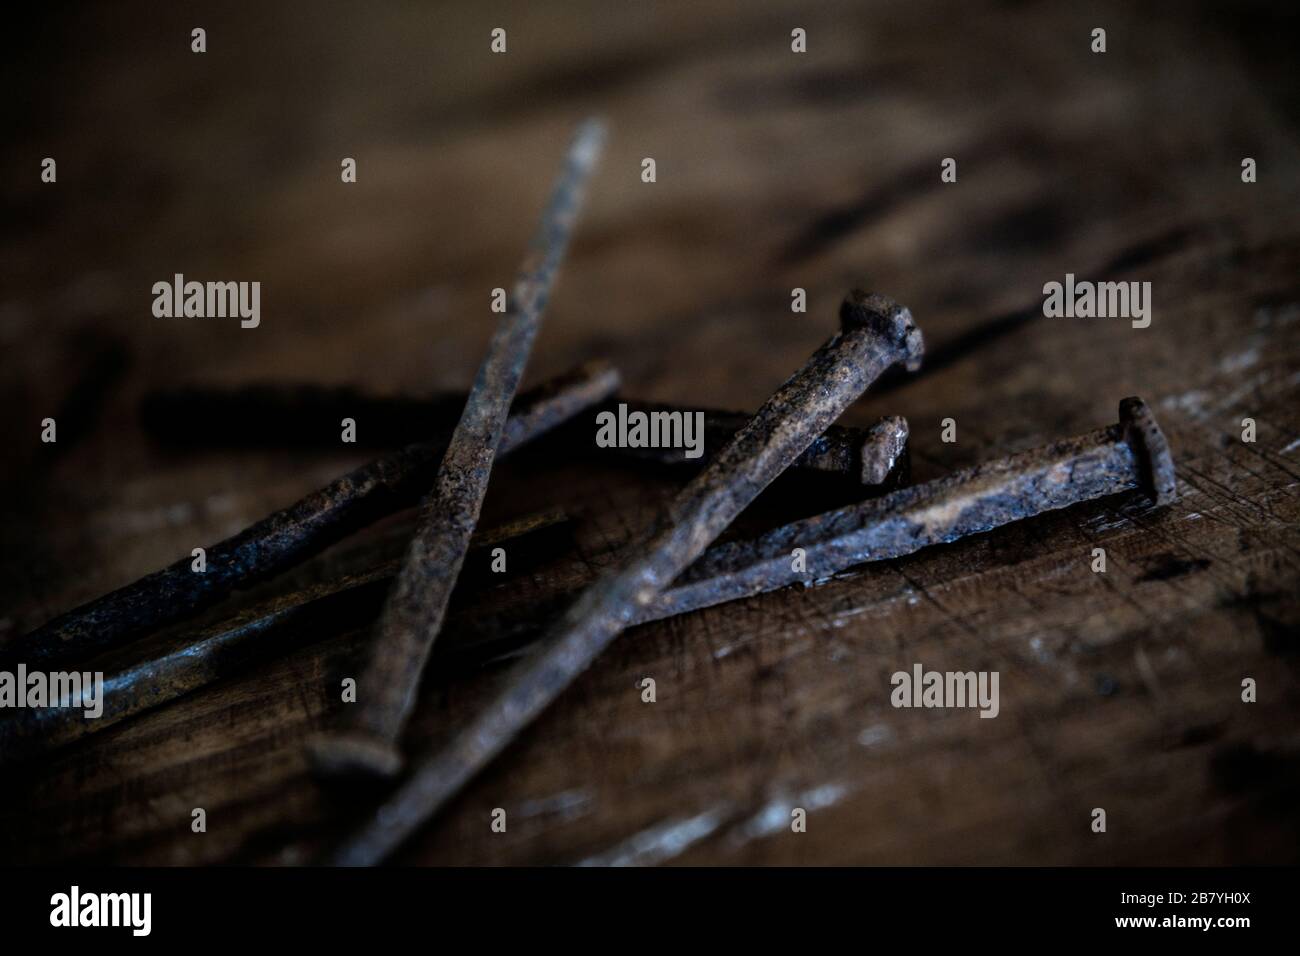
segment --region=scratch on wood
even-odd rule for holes
[[[713,833],[728,819],[730,812],[726,805],[721,805],[689,818],[672,820],[641,831],[605,853],[586,858],[576,865],[584,867],[612,867],[652,865],[670,860]]]

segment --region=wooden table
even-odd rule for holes
[[[366,459],[367,452],[159,448],[139,427],[139,400],[160,386],[305,381],[413,393],[468,386],[491,332],[490,289],[509,283],[573,124],[592,111],[608,117],[613,135],[528,371],[532,382],[597,356],[618,364],[629,396],[696,406],[755,408],[828,333],[844,290],[859,283],[909,304],[931,346],[926,370],[867,393],[843,421],[908,416],[916,480],[1114,421],[1119,398],[1141,394],[1155,409],[1179,465],[1181,501],[1155,512],[1122,497],[1079,506],[805,589],[795,588],[632,630],[399,857],[415,863],[1031,864],[1295,862],[1300,853],[1300,692],[1296,664],[1300,569],[1300,131],[1284,5],[1168,4],[1139,16],[1129,5],[877,4],[592,3],[548,11],[538,4],[361,10],[256,4],[53,12],[5,60],[17,120],[4,174],[0,327],[5,446],[1,640],[227,535]],[[320,791],[307,772],[302,742],[340,716],[340,680],[358,669],[368,630],[331,634],[34,762],[0,770],[0,860],[23,862],[304,862],[366,813],[366,799]],[[562,454],[544,443],[494,472],[484,525],[559,506],[576,522],[565,552],[458,601],[466,608],[530,600],[598,570],[682,477]],[[1000,672],[1001,715],[890,707],[890,674],[913,666]],[[262,282],[262,323],[152,317],[151,284],[175,275]],[[1153,323],[1042,317],[1042,286],[1067,274],[1152,283]],[[426,753],[487,697],[502,667],[432,673],[405,746]],[[202,620],[367,557],[400,555],[408,513]],[[776,490],[748,520],[824,510],[829,500],[802,485]],[[489,52],[494,26],[508,28],[508,53]],[[44,417],[58,420],[58,444],[38,441]],[[207,29],[207,53],[189,52],[192,27]],[[44,156],[57,158],[57,183],[38,181]],[[357,159],[358,182],[340,182],[342,158]],[[807,832],[790,832],[791,808],[807,809]],[[793,28],[807,29],[808,53],[790,52]],[[957,159],[958,182],[939,181],[944,157]],[[1242,157],[1257,160],[1258,182],[1241,182]],[[807,313],[790,312],[794,287],[807,289]],[[642,703],[641,678],[656,679],[657,702]],[[1096,26],[1107,29],[1108,52],[1090,52]],[[657,182],[641,182],[642,158],[656,159]],[[507,810],[507,832],[491,832],[492,809]],[[1242,702],[1242,679],[1257,681],[1258,701]]]

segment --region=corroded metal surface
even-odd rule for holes
[[[905,467],[909,433],[906,419],[899,416],[887,416],[867,428],[831,425],[809,445],[790,467],[796,469],[848,476],[851,480],[870,486],[881,486],[896,480]],[[699,411],[704,415],[704,455],[696,464],[706,464],[714,450],[723,448],[752,418],[748,413],[704,409]],[[692,464],[682,448],[622,447],[603,450],[625,456],[669,465]],[[626,401],[628,413],[642,412],[649,414],[659,412],[691,414],[693,410],[676,405]],[[608,409],[613,403],[608,403],[602,410]]]
[[[882,499],[835,510],[744,540],[712,545],[660,597],[632,617],[631,624],[643,624],[798,583],[809,586],[862,563],[893,557],[1095,498],[1139,490],[1155,505],[1169,504],[1175,489],[1172,456],[1147,406],[1138,399],[1124,400],[1119,424],[968,469]],[[57,709],[27,712],[0,724],[0,750],[9,758],[35,736],[44,750],[116,723],[239,670],[255,654],[281,652],[300,642],[373,622],[398,564],[394,561],[281,597],[114,672],[107,679],[104,717],[95,721],[83,721],[77,712]],[[477,614],[458,623],[454,653],[458,666],[478,666],[491,659],[519,653],[540,635],[541,625],[576,594],[562,591],[541,605],[507,614]],[[474,546],[486,548],[502,540],[543,545],[543,533],[569,524],[568,516],[545,511],[474,538]],[[923,516],[945,511],[957,516],[942,529]],[[790,552],[797,546],[806,552],[804,570],[795,571]],[[910,523],[915,532],[899,534]]]
[[[351,386],[285,385],[265,383],[237,388],[191,387],[150,392],[140,406],[143,425],[156,440],[173,446],[282,447],[337,447],[339,421],[348,416],[357,422],[357,442],[366,447],[403,445],[431,433],[430,423],[437,423],[439,432],[452,430],[466,401],[465,393],[442,393],[426,398],[374,395]],[[906,419],[889,415],[868,428],[832,425],[795,461],[790,468],[845,475],[870,487],[895,482],[905,465],[908,434]],[[722,447],[752,416],[748,413],[617,398],[594,410],[597,414],[625,404],[629,413],[703,414],[704,427],[704,458],[692,462],[681,447],[596,448],[589,423],[560,432],[555,439],[569,438],[588,451],[671,465],[704,464],[711,453]]]
[[[367,664],[357,683],[358,702],[349,711],[346,727],[313,740],[310,749],[315,767],[324,774],[353,773],[391,775],[402,765],[397,740],[413,708],[420,679],[439,630],[479,515],[508,409],[522,374],[574,227],[587,183],[603,148],[604,130],[600,122],[588,121],[578,129],[538,231],[528,250],[507,307],[472,386],[464,410],[449,443],[431,491],[422,504],[420,522],[380,620]]]
[[[882,372],[898,363],[917,369],[924,346],[909,311],[885,297],[855,291],[846,298],[841,310],[841,332],[828,341],[759,410],[754,417],[672,501],[663,516],[628,553],[634,556],[623,568],[601,578],[584,593],[544,641],[537,653],[517,666],[503,692],[444,749],[420,765],[411,776],[332,857],[335,863],[354,865],[377,863],[457,792],[568,686],[635,616],[680,574],[772,480],[793,462]]]
[[[349,629],[372,626],[400,563],[395,559],[360,572],[304,587],[261,603],[215,625],[168,638],[136,659],[119,662],[123,654],[110,654],[94,661],[91,669],[105,671],[101,717],[88,721],[76,708],[32,708],[13,711],[0,720],[0,765],[27,758],[105,729],[245,669],[252,663]],[[519,519],[474,535],[470,549],[483,550],[508,543],[513,554],[536,549],[548,554],[562,543],[550,539],[571,528],[572,519],[562,511],[553,509]]]
[[[368,463],[233,536],[206,548],[206,572],[195,573],[190,556],[58,617],[0,649],[2,660],[38,665],[71,657],[84,658],[215,605],[234,591],[266,579],[306,559],[367,524],[415,503],[431,481],[446,446],[437,441],[414,444]],[[608,397],[620,385],[617,371],[603,364],[591,364],[569,373],[521,396],[501,435],[500,452],[504,454]]]
[[[1165,439],[1144,401],[1129,397],[1120,403],[1118,424],[967,469],[863,503],[789,524],[751,540],[726,543],[712,548],[636,620],[651,620],[756,594],[798,582],[811,583],[861,563],[892,558],[1083,501],[1140,489],[1154,506],[1168,504],[1175,496],[1174,466]],[[793,570],[792,552],[796,547],[805,550],[804,569]]]

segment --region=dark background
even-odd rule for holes
[[[612,136],[528,370],[530,383],[596,356],[618,364],[632,397],[753,409],[829,334],[844,290],[862,283],[910,306],[931,347],[924,372],[874,388],[843,420],[909,417],[917,479],[1115,421],[1118,399],[1136,393],[1151,403],[1175,450],[1182,501],[1158,513],[1121,501],[1097,502],[880,566],[816,589],[786,591],[633,630],[404,853],[406,863],[1175,863],[1294,862],[1300,845],[1297,628],[1300,341],[1300,196],[1293,4],[923,3],[62,4],[5,32],[0,239],[0,410],[4,431],[0,641],[231,533],[370,457],[368,452],[161,448],[139,426],[139,400],[165,385],[306,381],[412,394],[468,386],[492,330],[489,289],[510,282],[574,124],[593,111],[609,119]],[[365,801],[324,796],[307,776],[301,743],[335,716],[339,678],[354,672],[367,630],[311,635],[310,645],[30,764],[0,772],[0,859],[11,861],[300,862],[364,813]],[[579,520],[574,555],[479,597],[486,604],[532,600],[566,575],[598,568],[678,479],[551,453],[544,445],[494,472],[485,525],[559,505]],[[920,661],[929,669],[1000,671],[1002,716],[890,708],[888,675]],[[1067,274],[1153,283],[1154,323],[1041,318],[1042,284]],[[174,275],[262,282],[262,322],[154,319],[150,286]],[[500,669],[433,675],[406,744],[416,754],[433,745],[485,697]],[[409,515],[315,562],[294,580],[401,553]],[[808,833],[788,833],[789,807],[810,808]],[[660,702],[642,705],[635,681],[655,676]],[[59,444],[39,443],[43,417],[58,418]],[[827,502],[801,490],[791,506],[812,514]],[[508,29],[509,53],[489,53],[489,31]],[[788,311],[792,287],[808,289],[808,314]],[[39,182],[42,157],[58,159],[58,184]],[[1091,808],[1107,808],[1109,833],[1089,831]],[[508,833],[488,831],[493,807],[509,810]],[[342,157],[357,158],[359,182],[339,182]],[[1240,702],[1241,678],[1259,681],[1259,703]],[[209,833],[189,832],[194,806],[207,808]],[[958,183],[939,182],[942,158],[958,159]],[[792,28],[808,30],[809,53],[790,53]],[[208,53],[190,53],[192,27],[207,29]],[[1107,549],[1108,574],[1088,570],[1094,546]],[[1108,53],[1089,52],[1094,26],[1107,28]],[[639,181],[643,156],[657,159],[658,183]],[[1241,183],[1242,157],[1257,159],[1259,182]],[[956,419],[958,442],[940,442],[940,420]],[[1239,441],[1244,416],[1259,424],[1256,444]]]

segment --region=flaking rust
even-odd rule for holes
[[[36,666],[72,658],[83,659],[217,604],[235,591],[270,578],[380,518],[415,504],[432,480],[446,446],[442,441],[416,443],[355,469],[285,509],[272,514],[235,535],[208,547],[205,572],[194,572],[189,557],[57,617],[0,649],[0,659]],[[620,386],[617,371],[602,363],[590,363],[520,396],[502,432],[499,449],[503,455],[609,397]]]
[[[1177,488],[1173,460],[1166,441],[1148,406],[1139,398],[1122,400],[1117,424],[953,473],[943,478],[782,526],[758,536],[712,545],[658,597],[633,613],[628,624],[648,623],[796,584],[810,585],[869,562],[898,557],[1058,509],[1114,495],[1138,492],[1154,508],[1173,502]],[[502,623],[480,621],[472,643],[481,648],[480,658],[509,654],[537,636],[535,630]],[[805,553],[802,564],[792,560],[796,547]]]
[[[419,683],[442,622],[480,512],[508,407],[521,377],[576,221],[584,192],[604,145],[604,127],[590,120],[578,129],[538,230],[521,267],[507,310],[497,327],[428,496],[422,505],[420,522],[377,627],[366,666],[358,680],[358,698],[341,729],[320,735],[309,744],[314,769],[326,776],[354,774],[389,776],[399,770],[403,759],[397,743],[413,709]]]
[[[655,606],[657,577],[670,565],[654,563],[658,545],[675,554],[687,553],[706,534],[691,523],[681,524],[697,500],[687,493],[685,506],[673,509],[665,527],[651,538],[651,554],[589,589],[536,654],[520,663],[502,693],[449,744],[421,766],[330,859],[340,865],[377,864],[473,777],[582,670],[618,630],[634,621],[714,604],[793,583],[792,548],[805,548],[810,576],[824,575],[860,563],[894,557],[1085,500],[1141,489],[1154,506],[1169,504],[1176,496],[1175,470],[1168,445],[1146,404],[1135,397],[1120,402],[1118,425],[959,472],[944,479],[899,491],[873,502],[787,525],[754,541],[716,547],[674,591],[672,606]],[[743,431],[720,459],[761,452],[763,429]],[[765,408],[782,405],[784,389]]]
[[[0,766],[48,751],[168,703],[213,682],[244,672],[252,663],[349,630],[372,627],[400,562],[395,558],[356,573],[351,573],[272,598],[214,625],[187,629],[183,634],[163,635],[141,654],[135,646],[88,662],[87,670],[104,671],[103,711],[99,719],[85,720],[77,709],[54,707],[6,712],[0,720]],[[475,535],[470,548],[480,551],[507,544],[512,554],[549,553],[569,541],[573,519],[559,509],[535,513]]]
[[[908,425],[906,419],[899,416],[886,416],[867,428],[831,425],[791,464],[791,469],[844,476],[860,484],[877,487],[899,483],[907,465]],[[699,411],[704,421],[705,464],[710,454],[709,450],[722,448],[751,420],[752,414],[706,409]],[[691,464],[683,449],[667,447],[621,447],[608,449],[624,456],[668,465]],[[629,412],[652,414],[663,412],[670,414],[692,414],[689,410],[673,405],[637,402],[624,402]]]
[[[633,617],[631,624],[648,623],[795,584],[813,584],[870,561],[896,557],[1053,510],[1113,495],[1139,493],[1157,507],[1174,499],[1174,465],[1162,433],[1144,402],[1127,398],[1120,406],[1120,423],[979,466],[874,501],[842,508],[781,527],[756,537],[711,546],[667,591]],[[106,707],[103,719],[87,722],[74,711],[26,712],[0,724],[0,748],[6,760],[50,749],[240,671],[252,656],[282,651],[300,642],[372,623],[398,564],[393,561],[276,599],[113,671],[106,680]],[[503,655],[513,655],[539,637],[538,619],[556,612],[534,606],[517,621],[480,613],[461,621],[455,651],[464,666],[477,666]],[[529,516],[475,537],[474,545],[482,549],[508,540],[514,549],[572,522],[564,513],[551,511]],[[796,571],[790,553],[796,546],[806,551],[804,570]],[[557,593],[546,605],[561,604],[565,594]],[[1007,499],[993,512],[988,502]]]
[[[377,863],[481,770],[568,686],[631,621],[682,571],[886,369],[898,363],[917,369],[923,349],[921,334],[908,311],[886,297],[854,291],[846,298],[841,311],[841,331],[820,348],[758,411],[753,418],[670,503],[663,516],[628,553],[628,563],[589,587],[531,657],[521,662],[508,677],[505,688],[447,746],[416,768],[412,775],[331,858],[335,863],[357,865]]]
[[[903,556],[932,545],[946,543],[1033,516],[1086,501],[1139,490],[1154,507],[1172,503],[1177,493],[1174,466],[1168,445],[1148,406],[1139,398],[1126,398],[1120,403],[1118,424],[960,471],[940,479],[893,492],[884,497],[795,522],[749,540],[725,543],[710,549],[664,595],[637,618],[640,623],[764,592],[796,583],[810,583],[860,564]],[[805,550],[803,570],[796,570],[790,556],[796,547]]]
[[[430,422],[437,423],[437,431],[451,432],[466,401],[466,394],[444,393],[425,398],[372,395],[353,387],[262,384],[233,389],[189,387],[150,393],[141,404],[141,419],[153,438],[171,446],[283,447],[288,442],[296,447],[337,448],[339,420],[348,416],[358,422],[358,441],[368,446],[403,445],[430,434]],[[890,415],[867,427],[832,425],[792,464],[791,469],[844,476],[866,486],[897,485],[906,469],[907,420]],[[704,419],[704,459],[721,447],[752,417],[750,413],[621,399],[596,408],[596,414],[624,404],[630,412],[679,416],[699,413]],[[680,447],[594,447],[588,422],[583,421],[573,440],[599,457],[609,455],[666,465],[694,464]]]
[[[27,711],[0,722],[0,763],[44,752],[167,703],[208,684],[245,671],[250,662],[352,629],[373,626],[400,562],[396,559],[379,562],[371,558],[365,568],[276,597],[210,626],[190,629],[140,651],[130,647],[131,660],[118,653],[93,662],[95,670],[105,670],[107,695],[103,718],[87,722],[70,710]],[[536,640],[540,622],[557,612],[548,605],[530,609],[527,621],[505,623],[497,614],[480,612],[458,620],[450,655],[460,668],[475,667]],[[552,508],[475,535],[470,546],[481,550],[508,543],[513,570],[520,567],[520,555],[544,561],[558,556],[571,542],[573,518]],[[851,458],[865,473],[890,476],[898,473],[900,448],[905,448],[908,426],[904,419],[886,418],[867,430],[830,429],[813,444]],[[612,389],[618,380],[609,370],[587,368],[546,384],[517,401],[501,448],[511,448],[568,414],[552,401],[558,397],[574,398],[571,388],[590,372],[595,386]],[[457,589],[473,585],[463,570]],[[672,608],[671,591],[662,597]]]

